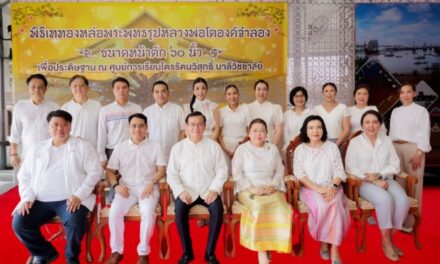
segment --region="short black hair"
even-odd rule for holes
[[[87,78],[83,75],[74,75],[69,81],[69,87],[75,79],[82,79],[87,86],[89,85],[89,82]]]
[[[26,84],[29,85],[29,83],[30,83],[32,79],[39,79],[43,81],[45,87],[47,88],[48,84],[48,82],[46,78],[43,74],[39,74],[40,73],[36,74],[33,74],[29,76],[26,80]]]
[[[302,142],[306,143],[310,142],[310,140],[307,135],[307,126],[309,122],[317,120],[321,122],[322,127],[323,131],[323,134],[321,138],[321,141],[326,141],[327,139],[327,132],[324,120],[318,115],[310,115],[312,116],[308,116],[304,121],[302,126],[300,130],[300,137],[302,141]]]
[[[152,92],[154,92],[154,87],[157,85],[163,85],[165,86],[167,91],[169,91],[169,89],[168,85],[165,81],[161,80],[157,80],[159,81],[154,82],[152,86]]]
[[[235,89],[238,93],[239,95],[239,90],[237,86],[233,84],[230,84],[226,86],[225,89],[225,95],[227,91],[229,88],[235,88]]]
[[[118,82],[122,82],[126,83],[129,88],[130,86],[130,84],[126,78],[122,77],[119,77],[115,78],[112,82],[112,88],[114,88],[114,85]]]
[[[59,109],[59,110],[52,111],[48,114],[47,118],[47,122],[49,123],[53,117],[57,117],[62,118],[69,123],[73,122],[72,121],[72,117],[71,114],[63,110]]]
[[[265,128],[267,131],[267,126],[266,122],[262,119],[261,118],[258,118],[254,119],[250,122],[249,127],[249,131],[253,125],[256,124],[262,124]]]
[[[403,86],[410,86],[414,92],[416,92],[416,88],[414,84],[410,82],[403,82],[399,89],[399,92]]]
[[[261,79],[257,81],[256,81],[254,85],[254,90],[256,90],[257,85],[260,83],[262,83],[266,85],[267,89],[268,90],[269,90],[269,86],[268,82],[264,81],[266,80]]]
[[[355,89],[354,88],[353,96],[355,96],[356,92],[361,89],[365,89],[369,92],[370,92],[370,88],[368,84],[363,83],[358,85],[357,85]]]
[[[289,98],[289,102],[294,106],[295,106],[294,99],[295,94],[301,91],[304,94],[305,98],[305,102],[307,102],[308,98],[308,94],[306,89],[304,87],[300,86],[296,86],[290,91]]]
[[[185,121],[185,122],[188,126],[188,121],[190,117],[194,117],[199,116],[203,117],[204,124],[206,124],[206,117],[199,111],[195,111],[193,112],[192,112],[186,116]]]
[[[376,116],[376,117],[381,125],[382,123],[383,125],[383,119],[379,112],[375,110],[369,110],[365,112],[362,116],[360,121],[361,127],[362,127],[364,119],[367,115],[372,115]]]
[[[134,118],[138,118],[143,120],[146,125],[148,124],[147,122],[147,118],[144,114],[140,113],[136,113],[131,115],[130,115],[128,119],[128,123],[130,124],[131,120]]]
[[[324,83],[322,87],[322,91],[324,91],[324,89],[326,86],[330,86],[334,88],[336,93],[337,91],[337,87],[335,83],[331,82],[327,82],[325,83]]]

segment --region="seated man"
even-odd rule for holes
[[[142,114],[138,113],[132,115],[128,118],[129,128],[131,138],[120,143],[116,146],[108,163],[106,176],[109,183],[116,193],[115,197],[111,205],[109,217],[110,240],[110,244],[112,252],[107,264],[115,264],[121,262],[124,249],[124,217],[129,211],[132,206],[138,202],[141,216],[140,231],[140,239],[137,250],[139,256],[137,264],[145,264],[149,263],[149,258],[150,248],[149,243],[154,231],[154,226],[156,217],[155,210],[157,204],[160,196],[158,184],[159,180],[164,177],[166,163],[159,144],[146,138],[147,134],[147,118]],[[119,179],[117,178],[116,171],[121,175]]]
[[[223,220],[223,204],[220,196],[224,183],[227,179],[228,170],[224,154],[219,144],[212,140],[203,136],[206,125],[206,117],[200,112],[197,111],[189,114],[186,118],[187,130],[188,137],[177,143],[173,147],[171,151],[170,158],[167,170],[167,180],[171,188],[176,201],[175,206],[175,212],[176,222],[183,249],[183,255],[178,263],[183,264],[188,263],[194,259],[192,244],[189,231],[189,222],[188,215],[190,210],[193,206],[198,204],[207,207],[210,215],[208,240],[205,255],[205,261],[211,264],[215,264],[219,263],[215,256],[215,250],[216,244]]]
[[[32,255],[32,263],[37,264],[50,263],[58,257],[57,251],[41,234],[40,227],[56,216],[60,217],[64,225],[66,236],[66,264],[79,263],[79,258],[81,241],[87,228],[87,216],[94,206],[95,202],[95,196],[92,192],[102,174],[102,168],[99,161],[97,152],[89,142],[70,136],[72,116],[63,110],[57,110],[49,113],[47,119],[49,125],[50,139],[38,142],[31,147],[23,164],[18,173],[20,202],[14,211],[13,228],[16,235],[23,243]]]

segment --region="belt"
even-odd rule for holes
[[[400,144],[406,144],[410,143],[410,142],[402,140],[394,140],[393,143]]]

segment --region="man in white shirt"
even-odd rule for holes
[[[118,264],[122,259],[124,248],[124,217],[129,211],[132,206],[138,203],[141,217],[140,230],[140,239],[137,250],[139,256],[137,264],[149,264],[149,259],[150,249],[149,243],[154,231],[155,217],[155,209],[160,197],[158,183],[160,179],[164,177],[166,162],[163,156],[161,148],[158,143],[147,138],[147,119],[143,114],[137,113],[129,117],[129,130],[131,138],[117,145],[108,163],[106,175],[108,181],[116,193],[110,209],[109,219],[110,237],[110,244],[112,252],[107,264]],[[121,174],[119,180],[116,170]]]
[[[114,148],[117,144],[129,139],[130,136],[128,130],[128,117],[133,114],[142,112],[141,106],[128,101],[129,93],[129,81],[122,77],[118,77],[112,81],[113,93],[115,98],[114,102],[102,107],[99,115],[98,132],[98,138],[97,147],[99,158],[103,167],[106,167],[108,160]]]
[[[38,142],[31,147],[18,174],[20,201],[14,211],[13,226],[14,231],[18,238],[26,247],[32,255],[32,263],[50,263],[58,257],[57,251],[42,235],[40,230],[41,226],[48,222],[55,216],[59,216],[63,223],[66,235],[66,248],[65,252],[66,262],[70,264],[79,263],[81,241],[87,228],[87,214],[93,210],[96,198],[92,193],[102,174],[102,169],[96,151],[91,144],[86,141],[70,136],[72,116],[63,110],[57,110],[49,113],[46,120],[49,124],[50,139]]]
[[[219,263],[215,256],[215,250],[216,244],[223,220],[223,205],[220,195],[224,183],[227,179],[228,170],[224,154],[219,144],[203,135],[206,125],[206,119],[201,112],[196,111],[188,115],[185,120],[188,137],[174,145],[170,154],[170,158],[167,170],[167,180],[170,187],[176,200],[175,205],[175,210],[176,222],[183,249],[183,255],[177,263],[184,264],[188,263],[194,259],[192,243],[190,235],[188,214],[190,210],[193,206],[198,204],[207,207],[210,213],[208,241],[205,253],[205,261],[211,264],[215,264]]]
[[[185,137],[184,131],[185,127],[183,110],[182,107],[176,104],[169,102],[169,89],[166,82],[159,80],[153,84],[152,92],[155,103],[145,109],[143,113],[148,119],[149,126],[148,133],[148,137],[153,140],[159,142],[163,149],[166,160],[168,160],[172,146]]]
[[[47,88],[48,82],[44,75],[40,74],[33,74],[28,77],[26,81],[31,99],[18,101],[14,108],[10,139],[11,147],[10,155],[12,164],[15,168],[20,165],[21,161],[18,151],[18,145],[22,143],[22,153],[21,157],[24,158],[30,147],[36,142],[50,138],[46,118],[49,112],[56,110],[60,107],[58,104],[44,98]]]
[[[98,134],[98,120],[101,104],[94,100],[88,98],[89,82],[85,76],[81,75],[75,75],[70,79],[69,83],[73,96],[71,100],[63,105],[61,109],[70,113],[73,117],[72,124],[71,135],[81,138],[91,143],[96,149]]]

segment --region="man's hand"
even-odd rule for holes
[[[415,171],[421,167],[422,162],[422,158],[423,154],[420,154],[418,150],[412,157],[409,161],[409,162],[411,165],[412,170]]]
[[[146,185],[141,195],[141,199],[144,199],[149,197],[153,190],[154,184],[152,181],[149,181]]]
[[[204,200],[208,205],[215,201],[217,199],[218,195],[218,193],[214,191],[208,191],[207,195],[206,195]]]
[[[186,191],[183,191],[179,196],[180,200],[185,203],[189,205],[190,204],[192,203],[192,198],[190,194]]]
[[[122,184],[118,184],[114,189],[116,193],[120,194],[123,198],[128,198],[129,196],[129,192],[128,187]]]
[[[15,155],[11,155],[11,156],[10,160],[13,167],[17,167],[19,166],[21,162],[20,158],[17,154]]]
[[[27,215],[25,214],[29,214],[30,210],[31,209],[34,202],[32,201],[24,201],[26,202],[22,202],[21,206],[17,209],[18,214],[22,216]]]
[[[67,200],[67,206],[66,210],[67,212],[72,213],[79,209],[81,204],[81,201],[77,196],[73,195]]]

